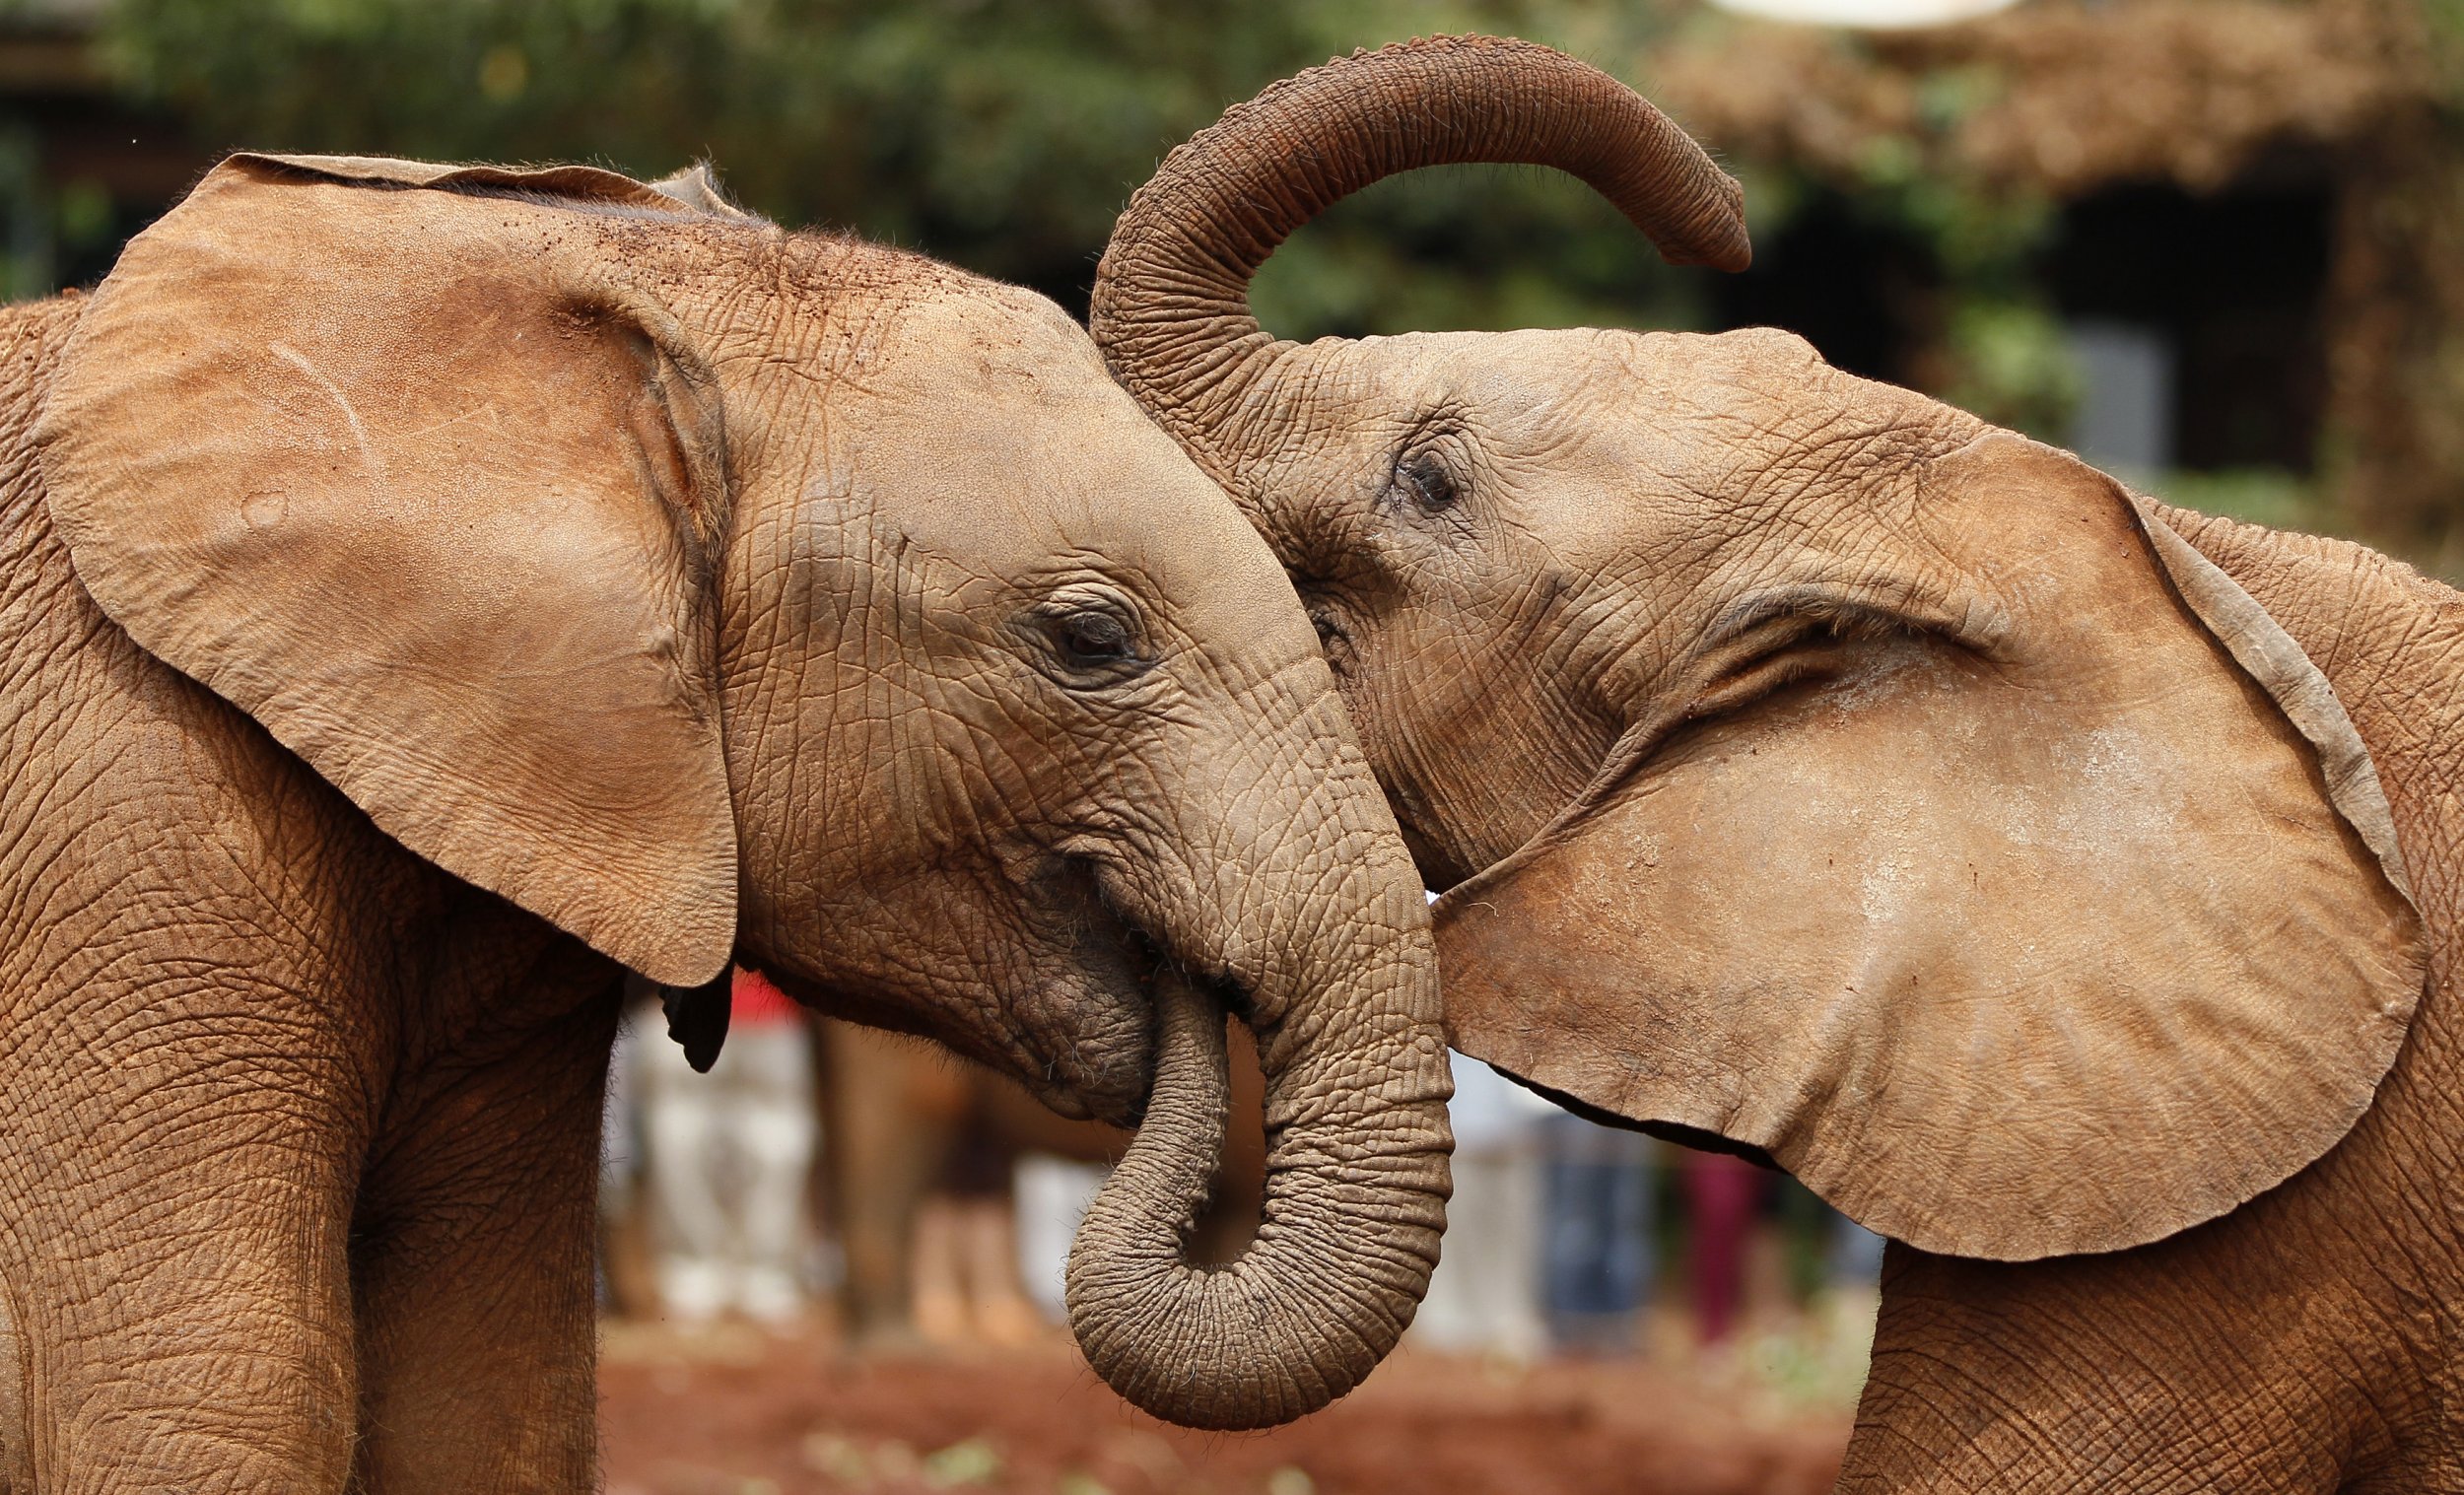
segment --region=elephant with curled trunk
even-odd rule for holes
[[[0,1487],[12,1490],[582,1490],[592,1487],[591,1184],[600,1093],[625,967],[688,991],[741,959],[821,1009],[932,1036],[1022,1080],[1054,1108],[1144,1126],[1085,1226],[1071,1282],[1076,1325],[1094,1368],[1141,1406],[1202,1427],[1247,1428],[1300,1415],[1355,1384],[1407,1324],[1436,1253],[1446,1184],[1445,1067],[1423,896],[1283,572],[1239,514],[1109,378],[1086,337],[1046,301],[902,252],[771,227],[681,181],[665,192],[607,172],[239,155],[130,246],[100,290],[0,312]],[[1223,1121],[1224,1007],[1253,1027],[1266,1056],[1272,1180],[1255,1249],[1217,1271],[1184,1263],[1180,1232],[1205,1192]]]
[[[1677,335],[1586,330],[1278,342],[1248,313],[1248,279],[1280,240],[1329,204],[1391,172],[1451,161],[1541,163],[1581,174],[1678,260],[1740,268],[1747,254],[1736,186],[1650,105],[1591,68],[1527,43],[1453,37],[1353,56],[1274,87],[1173,154],[1127,210],[1102,265],[1093,330],[1124,382],[1243,505],[1296,579],[1406,840],[1432,886],[1455,1043],[1585,1108],[1768,1156],[1855,1217],[1892,1236],[1876,1352],[1842,1488],[1946,1491],[2464,1489],[2464,1017],[2453,983],[2464,905],[2464,596],[2363,549],[2190,513],[2145,500],[2072,458],[1907,391],[1842,374],[1782,332]]]

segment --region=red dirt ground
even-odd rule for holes
[[[611,1325],[603,1354],[601,1423],[607,1495],[801,1495],[805,1492],[979,1490],[1059,1495],[1813,1495],[1829,1487],[1848,1429],[1844,1415],[1745,1409],[1679,1372],[1641,1361],[1546,1364],[1522,1371],[1406,1350],[1336,1407],[1274,1433],[1234,1436],[1186,1433],[1134,1412],[1099,1384],[1065,1343],[976,1358],[845,1357],[825,1338],[777,1338],[741,1328],[687,1338],[662,1328]]]

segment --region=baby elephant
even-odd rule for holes
[[[1071,1307],[1092,1364],[1162,1416],[1227,1429],[1295,1417],[1355,1384],[1407,1324],[1434,1257],[1447,1185],[1446,1074],[1423,895],[1286,578],[1243,518],[1108,377],[1089,341],[1049,302],[905,253],[773,228],[681,181],[664,191],[602,171],[235,156],[129,247],[99,291],[0,312],[0,1488],[579,1492],[592,1487],[591,1162],[623,967],[688,988],[742,960],[824,1010],[936,1037],[1021,1079],[1057,1109],[1145,1126],[1080,1237]],[[1258,1033],[1274,1159],[1259,1245],[1228,1269],[1194,1270],[1181,1249],[1222,1134],[1224,1005]]]
[[[1582,174],[1679,259],[1738,268],[1747,255],[1736,185],[1641,99],[1553,51],[1490,38],[1439,38],[1339,61],[1274,87],[1176,152],[1127,210],[1103,265],[1094,329],[1118,374],[1243,505],[1299,583],[1379,776],[1431,886],[1457,1045],[1589,1109],[1768,1155],[1858,1219],[1898,1238],[1844,1489],[1948,1491],[2459,1489],[2464,1477],[2464,1019],[2453,985],[2464,890],[2464,597],[2363,549],[2188,513],[2143,500],[2072,458],[1907,391],[1844,375],[1781,332],[1684,336],[1590,330],[1279,343],[1248,314],[1247,281],[1277,243],[1326,205],[1392,172],[1447,161],[1538,162]]]

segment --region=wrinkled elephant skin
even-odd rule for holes
[[[1443,1223],[1447,1086],[1423,896],[1286,579],[1241,516],[1110,380],[1087,339],[1049,302],[911,255],[778,228],[725,207],[697,176],[651,187],[601,171],[236,156],[132,245],[98,292],[0,312],[0,1489],[582,1490],[592,1487],[591,1210],[599,1104],[623,967],[686,987],[743,961],[820,1009],[935,1038],[1019,1079],[1057,1109],[1145,1126],[1110,1190],[1076,1315],[1095,1369],[1159,1414],[1229,1428],[1292,1417],[1356,1383],[1409,1321]],[[1174,1249],[1224,1123],[1203,1030],[1229,1006],[1259,1035],[1277,1165],[1259,1247],[1225,1271],[1199,1272]]]
[[[1556,52],[1497,38],[1437,38],[1340,60],[1270,89],[1175,153],[1125,213],[1098,279],[1094,332],[1121,378],[1251,513],[1309,603],[1367,752],[1432,887],[1453,1041],[1542,1088],[1636,1123],[1712,1134],[1769,1156],[1855,1217],[1892,1236],[1877,1351],[1843,1488],[1943,1491],[2464,1489],[2464,1227],[2458,1010],[2464,596],[2362,549],[2167,510],[2060,453],[1913,393],[1842,374],[1784,332],[1679,335],[1585,330],[1278,342],[1248,313],[1248,278],[1313,213],[1387,174],[1449,161],[1535,162],[1581,174],[1679,260],[1738,269],[1747,256],[1736,183],[1630,91]]]

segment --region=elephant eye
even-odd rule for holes
[[[1089,609],[1071,612],[1056,620],[1054,631],[1057,645],[1065,660],[1076,668],[1096,668],[1125,661],[1132,656],[1129,629],[1120,618],[1110,612]]]
[[[1433,512],[1443,510],[1456,503],[1460,497],[1459,490],[1441,458],[1435,452],[1423,451],[1402,459],[1396,470],[1396,483],[1423,510]]]

